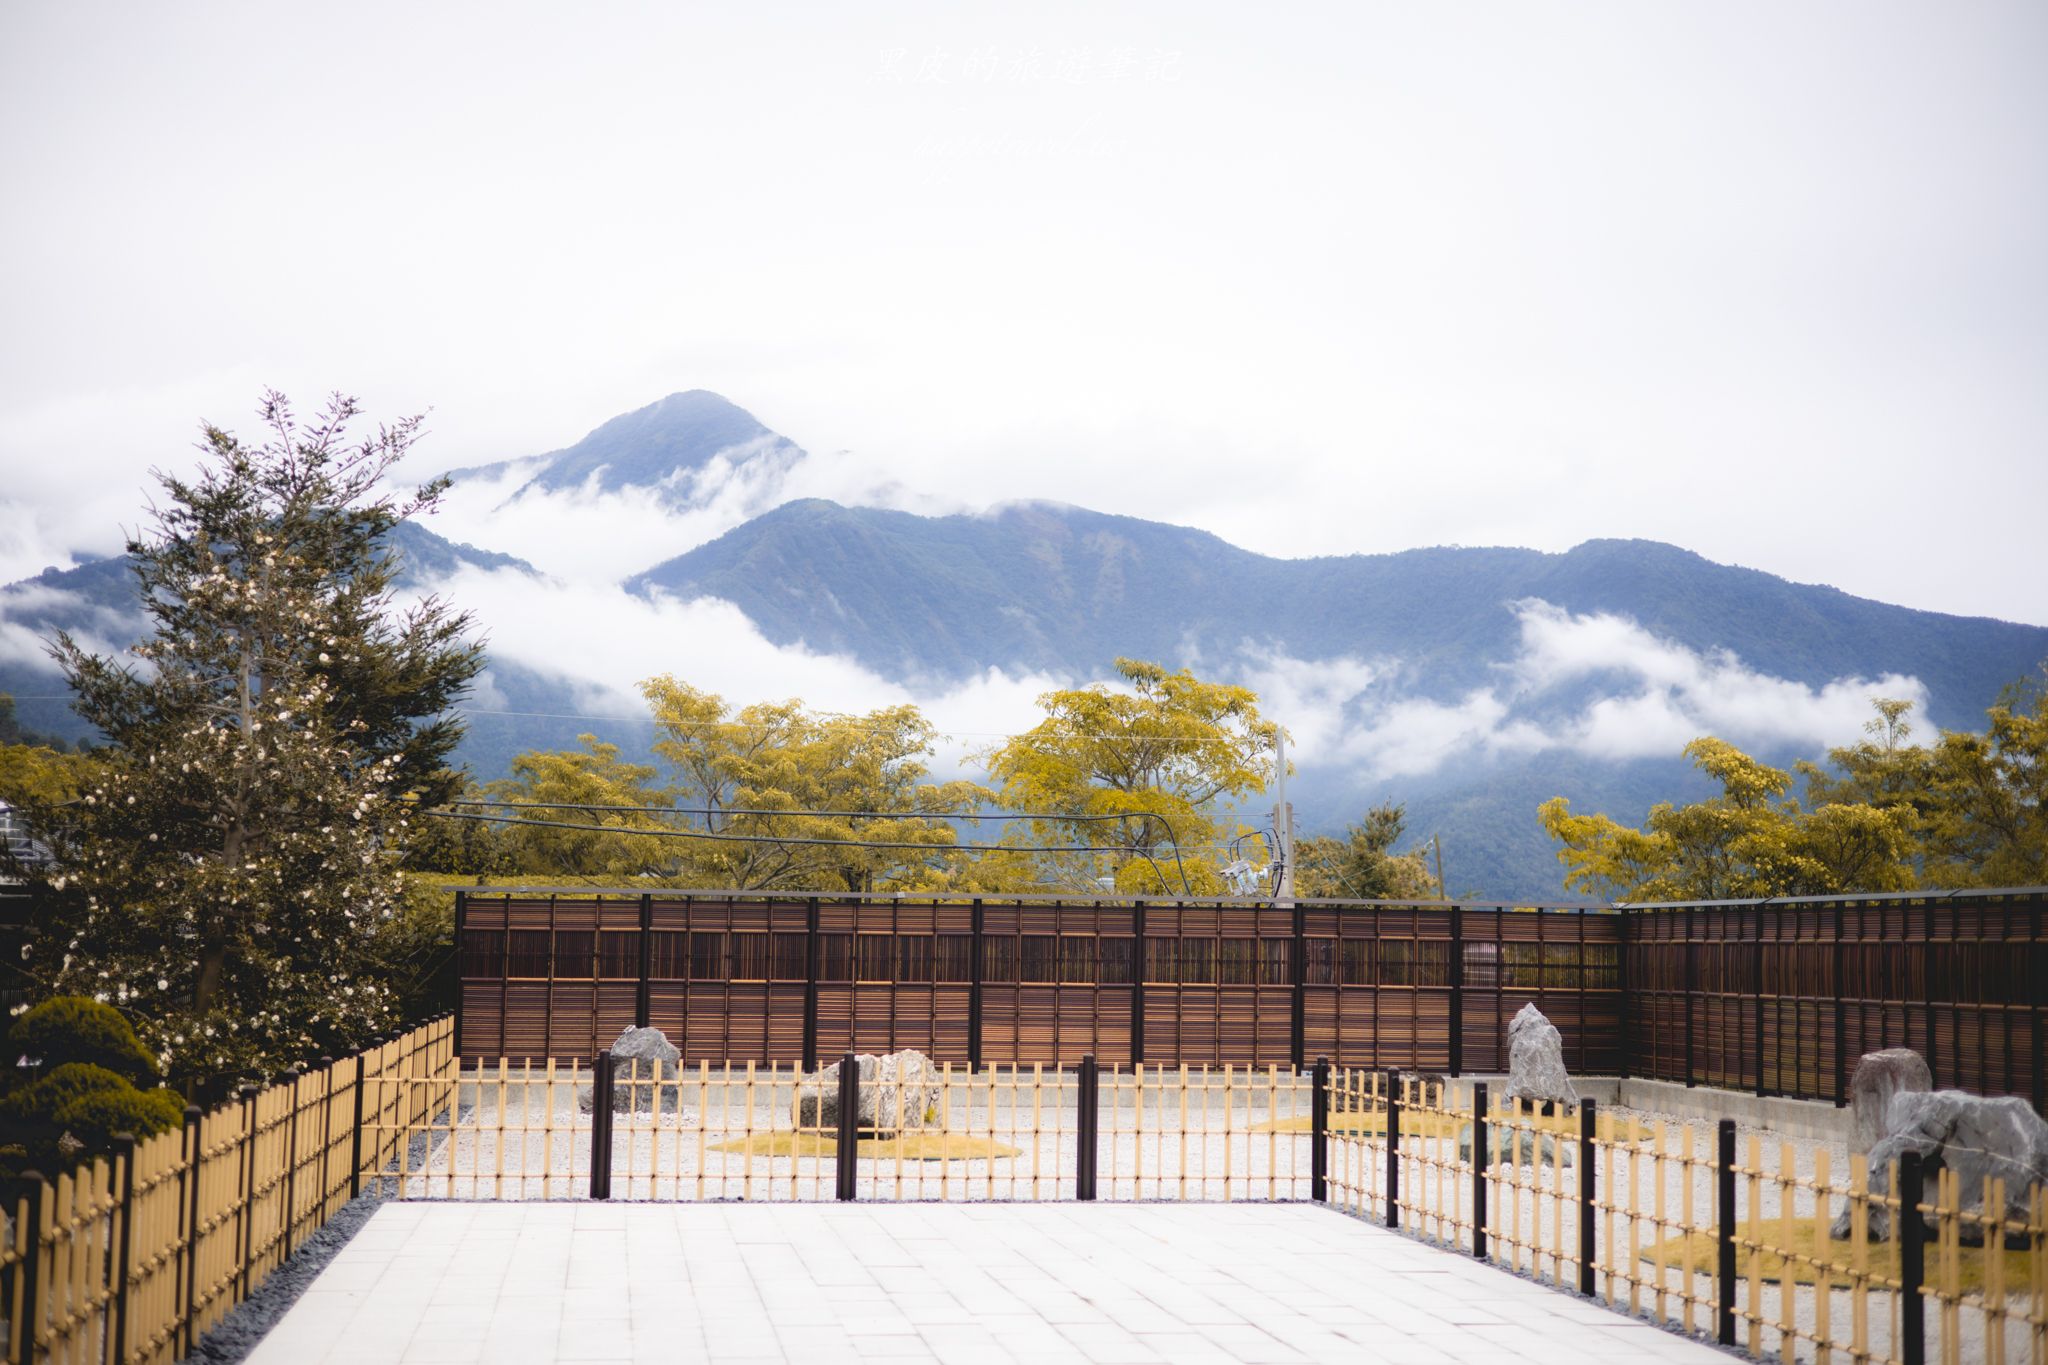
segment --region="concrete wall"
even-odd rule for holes
[[[1616,1106],[1699,1122],[1734,1119],[1740,1127],[1778,1134],[1791,1139],[1848,1142],[1854,1125],[1850,1110],[1828,1102],[1757,1096],[1752,1093],[1637,1079],[1575,1076],[1571,1079],[1580,1096],[1602,1106]],[[1485,1082],[1496,1096],[1508,1082],[1504,1075],[1454,1077],[1447,1081],[1455,1104],[1469,1104],[1472,1083]]]

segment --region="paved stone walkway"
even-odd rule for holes
[[[551,1361],[1298,1361],[1477,1362],[1728,1361],[1720,1352],[1329,1210],[1307,1205],[410,1204],[383,1206],[248,1359],[250,1364],[529,1365]]]

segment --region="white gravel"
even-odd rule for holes
[[[1296,1200],[1310,1197],[1307,1078],[1238,1071],[1226,1082],[1221,1072],[1192,1072],[1185,1092],[1178,1073],[1150,1073],[1142,1092],[1130,1076],[1102,1077],[1097,1191],[1102,1200]],[[1634,1110],[1606,1108],[1602,1129],[1621,1140],[1633,1119],[1638,1140],[1603,1142],[1598,1163],[1598,1296],[1619,1310],[1685,1326],[1690,1291],[1691,1331],[1712,1337],[1716,1311],[1711,1247],[1701,1253],[1690,1276],[1675,1258],[1659,1275],[1648,1250],[1685,1224],[1716,1225],[1713,1125]],[[637,1200],[830,1200],[837,1172],[833,1158],[716,1150],[719,1146],[790,1130],[794,1086],[787,1072],[752,1083],[687,1080],[663,1089],[660,1110],[615,1116],[611,1198]],[[862,1157],[855,1190],[859,1200],[1072,1200],[1079,1114],[1074,1076],[1025,1073],[953,1077],[937,1133],[1016,1147],[1015,1156],[944,1160]],[[403,1199],[587,1199],[592,1128],[569,1081],[521,1083],[464,1084],[453,1127],[444,1112],[426,1153],[390,1184]],[[1788,1306],[1781,1285],[1738,1283],[1738,1345],[1762,1357],[1793,1360],[1895,1358],[1896,1295],[1870,1287],[1865,1341],[1851,1337],[1855,1294],[1843,1288],[1826,1294],[1826,1323],[1814,1286],[1794,1286]],[[1546,1281],[1576,1287],[1579,1171],[1576,1163],[1516,1168],[1519,1189],[1498,1178],[1489,1187],[1492,1260]],[[1431,1123],[1410,1110],[1403,1120],[1403,1227],[1412,1234],[1468,1250],[1472,1181],[1448,1122]],[[1738,1165],[1747,1167],[1756,1137],[1765,1179],[1738,1181],[1738,1219],[1748,1222],[1754,1208],[1775,1232],[1785,1191],[1774,1177],[1784,1170],[1810,1186],[1824,1150],[1832,1189],[1847,1187],[1850,1166],[1843,1146],[1743,1127],[1738,1134]],[[1985,1306],[1973,1301],[1944,1315],[1932,1300],[1927,1313],[1930,1360],[2039,1360],[2048,1338],[2022,1318],[2004,1318],[2002,1355],[1991,1353]],[[1330,1200],[1377,1221],[1384,1218],[1384,1144],[1373,1136],[1333,1142]],[[1791,1190],[1793,1217],[1811,1223],[1817,1210],[1811,1188]],[[2007,1257],[2007,1284],[2026,1284],[2026,1253]],[[1838,1260],[1849,1261],[1850,1243],[1831,1243]],[[2008,1309],[2024,1315],[2029,1300],[2013,1297]],[[1694,1164],[1681,1160],[1688,1131]],[[1780,1328],[1789,1311],[1790,1351]]]

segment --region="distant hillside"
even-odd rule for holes
[[[1576,613],[1613,612],[1696,652],[1732,651],[1754,670],[1818,687],[1840,677],[1907,673],[1929,685],[1935,721],[1974,727],[1999,689],[2048,659],[2048,629],[1910,610],[1707,560],[1686,550],[1650,541],[1594,540],[1562,554],[1499,548],[1433,548],[1392,554],[1286,560],[1258,556],[1201,531],[1051,504],[1011,506],[984,516],[938,517],[801,500],[788,504],[628,581],[634,591],[723,598],[739,606],[772,640],[852,655],[887,676],[963,677],[993,665],[1095,677],[1119,654],[1161,659],[1232,658],[1249,645],[1303,658],[1399,659],[1425,697],[1448,697],[1490,682],[1515,649],[1519,625],[1510,604],[1534,597]]]

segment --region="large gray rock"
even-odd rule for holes
[[[1902,1092],[1891,1099],[1884,1120],[1885,1135],[1869,1152],[1869,1187],[1873,1194],[1889,1194],[1892,1164],[1909,1152],[1917,1152],[1925,1164],[1937,1159],[1959,1177],[1961,1207],[1966,1211],[1982,1209],[1987,1177],[2005,1181],[2005,1218],[2026,1220],[2030,1185],[2048,1182],[2048,1124],[2027,1101],[2013,1097],[1985,1098],[1958,1091]],[[1889,1237],[1889,1213],[1875,1204],[1868,1209],[1868,1234],[1872,1241]],[[1901,1191],[1921,1203],[1933,1204],[1937,1187],[1930,1171],[1920,1191]],[[1831,1227],[1831,1236],[1844,1240],[1850,1236],[1850,1210],[1845,1206]],[[1982,1229],[1965,1222],[1961,1241],[1973,1245],[1982,1243]]]
[[[652,1113],[656,1106],[658,1087],[643,1083],[654,1080],[672,1082],[678,1079],[680,1052],[659,1029],[631,1027],[623,1030],[610,1049],[613,1081],[612,1109],[616,1112],[626,1112],[631,1109]],[[578,1103],[582,1112],[591,1112],[594,1102],[593,1086],[587,1084],[578,1087]],[[680,1100],[671,1100],[668,1107],[673,1109]],[[630,1084],[636,1078],[644,1084]]]
[[[1508,1100],[1522,1099],[1576,1104],[1578,1097],[1564,1066],[1561,1034],[1532,1003],[1527,1003],[1511,1020],[1507,1028],[1509,1047],[1509,1078],[1501,1098]]]
[[[944,1101],[939,1075],[931,1060],[913,1049],[881,1056],[862,1054],[855,1058],[859,1073],[857,1130],[871,1135],[940,1126]],[[794,1121],[799,1129],[836,1129],[840,1119],[840,1063],[835,1063],[799,1080],[794,1101]]]
[[[1851,1152],[1868,1153],[1887,1135],[1886,1122],[1889,1105],[1893,1097],[1902,1093],[1924,1093],[1932,1090],[1930,1071],[1923,1057],[1911,1049],[1898,1048],[1881,1050],[1863,1055],[1856,1064],[1849,1086],[1849,1100],[1854,1122]]]

